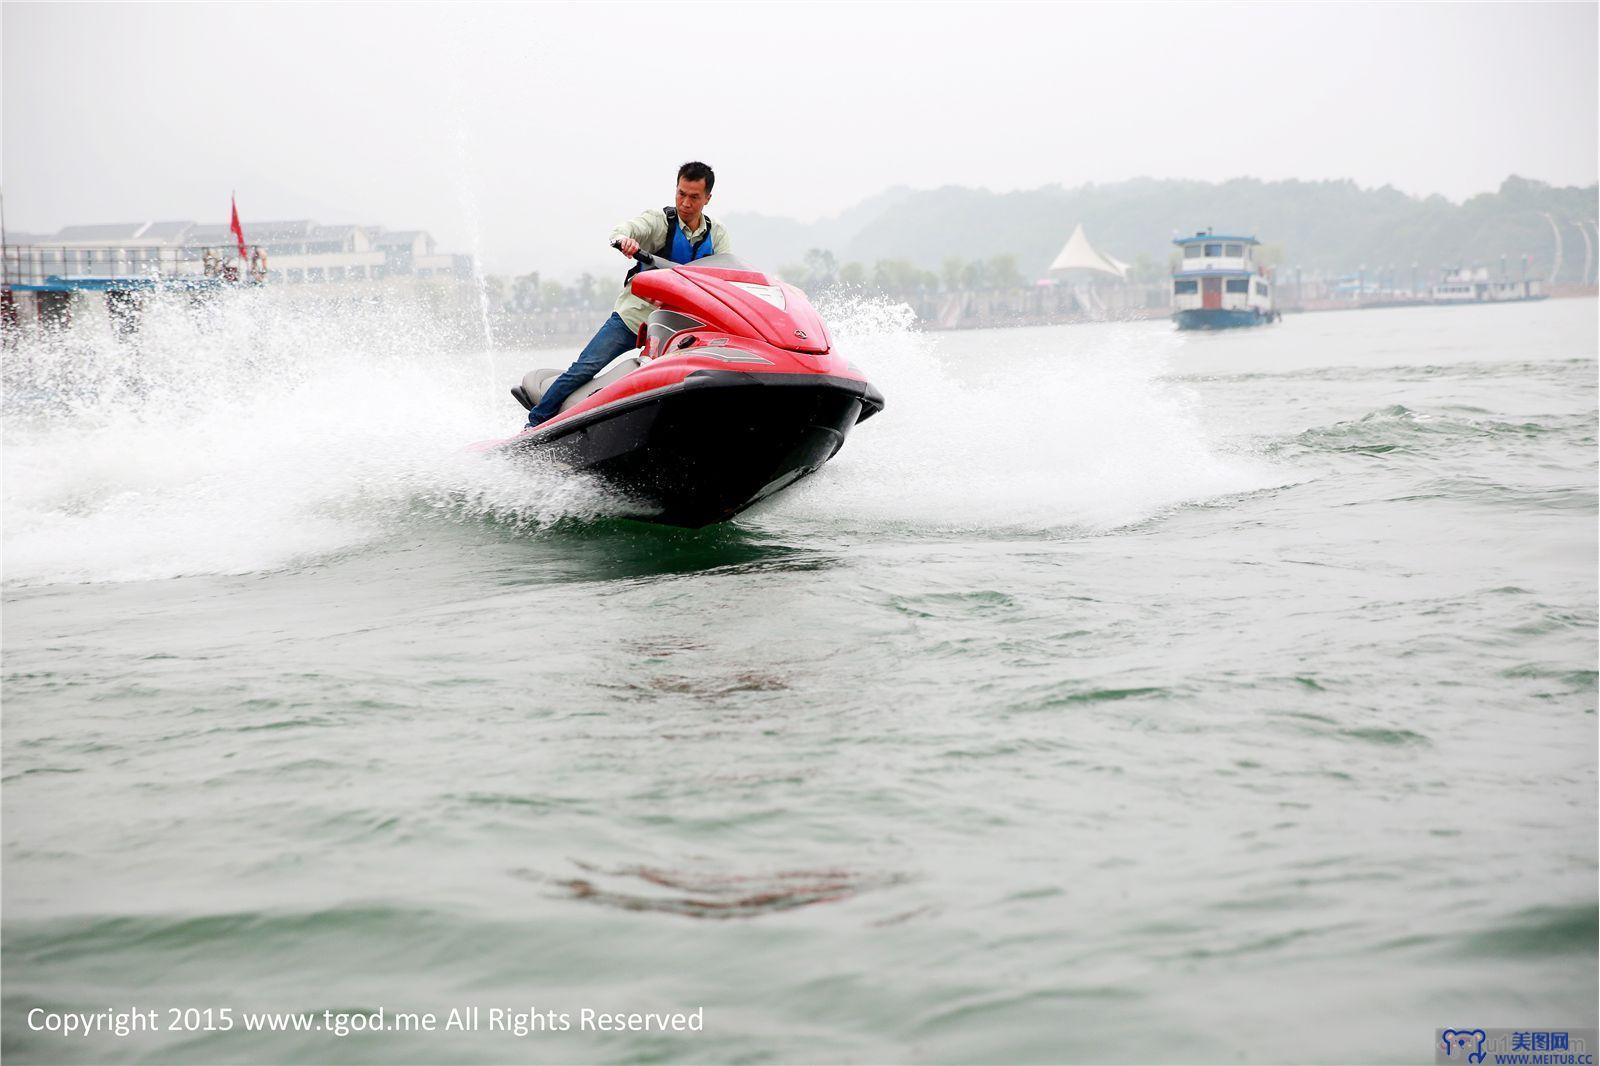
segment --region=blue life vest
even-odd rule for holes
[[[675,206],[669,206],[662,208],[669,226],[664,246],[651,253],[679,264],[686,264],[715,254],[710,221],[705,220],[705,230],[697,240],[691,242],[680,226]],[[625,275],[625,284],[629,283],[644,267],[636,263]]]
[[[691,242],[680,226],[675,207],[670,206],[663,208],[669,227],[666,245],[661,254],[678,264],[686,264],[698,259],[714,254],[711,229],[709,221],[705,221],[705,230],[697,241]]]

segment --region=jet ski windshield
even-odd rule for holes
[[[753,273],[762,273],[731,253],[720,253],[697,259],[688,264],[681,265],[697,268],[708,268],[739,271]],[[680,264],[671,264],[675,266]]]
[[[654,256],[646,251],[641,251],[633,257],[645,271],[671,271],[676,267],[709,267],[714,271],[740,271],[746,274],[761,274],[756,268],[729,251],[720,251],[716,254],[689,262],[675,262],[665,256]]]

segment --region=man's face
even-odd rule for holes
[[[696,221],[711,197],[706,190],[706,181],[703,179],[692,181],[679,177],[676,192],[676,208],[680,217],[689,222]]]

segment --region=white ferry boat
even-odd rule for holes
[[[1182,260],[1172,276],[1172,297],[1174,316],[1178,329],[1216,329],[1260,325],[1277,320],[1280,316],[1273,306],[1272,282],[1254,262],[1253,250],[1259,243],[1254,237],[1216,235],[1207,230],[1174,241],[1182,250]]]
[[[1525,278],[1513,280],[1502,277],[1495,279],[1490,277],[1488,269],[1481,267],[1475,270],[1457,269],[1431,288],[1432,302],[1448,304],[1539,300],[1545,298],[1539,281]]]

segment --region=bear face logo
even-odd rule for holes
[[[1441,1034],[1442,1042],[1446,1056],[1453,1057],[1459,1052],[1465,1063],[1472,1064],[1482,1063],[1486,1056],[1483,1050],[1486,1034],[1482,1029],[1468,1030],[1445,1029]]]

